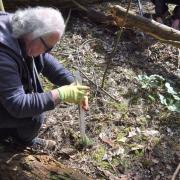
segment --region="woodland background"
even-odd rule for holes
[[[54,139],[58,143],[55,151],[36,151],[29,149],[23,150],[15,148],[8,140],[0,143],[0,179],[95,179],[109,179],[113,180],[120,179],[176,179],[180,178],[179,172],[180,152],[180,118],[179,114],[180,110],[180,100],[179,87],[180,72],[179,68],[180,58],[178,44],[180,37],[178,32],[155,23],[155,27],[159,28],[159,36],[155,38],[151,33],[142,32],[144,24],[136,28],[136,20],[132,26],[132,19],[127,19],[126,14],[119,19],[126,28],[121,28],[119,24],[110,18],[108,18],[111,13],[110,6],[118,5],[127,9],[129,1],[127,0],[94,4],[95,1],[90,1],[91,5],[83,3],[83,1],[75,1],[79,4],[67,0],[67,4],[61,8],[64,17],[67,21],[67,25],[66,32],[61,40],[53,50],[52,54],[56,56],[59,60],[66,67],[73,73],[79,69],[84,84],[91,87],[91,92],[89,101],[90,109],[85,113],[86,129],[86,134],[88,138],[88,142],[82,143],[79,124],[79,115],[78,106],[67,104],[61,104],[54,110],[46,113],[46,123],[42,129],[39,136],[43,138]],[[141,0],[144,13],[151,22],[150,14],[154,14],[154,7],[150,0]],[[12,1],[4,0],[4,6],[8,8],[12,11],[22,5],[23,1],[18,0],[13,5]],[[42,4],[56,7],[53,3],[60,3],[60,1],[32,1],[24,0],[25,2],[33,5]],[[130,11],[137,15],[139,14],[138,1],[133,0],[130,5]],[[48,80],[41,77],[46,91],[54,87]],[[162,31],[167,33],[175,31],[176,38],[170,35],[162,39]]]

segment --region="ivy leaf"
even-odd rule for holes
[[[138,79],[142,86],[142,88],[148,89],[148,98],[153,102],[154,100],[154,103],[158,94],[160,102],[160,103],[168,108],[168,110],[175,112],[180,112],[180,94],[176,92],[170,84],[170,83],[165,81],[165,79],[161,76],[155,74],[148,77],[147,75],[140,75],[139,74]],[[153,91],[153,95],[152,93]]]
[[[163,95],[159,94],[159,96],[161,104],[167,105],[167,101],[165,97]]]
[[[167,106],[167,108],[171,111],[180,113],[180,102],[177,102],[177,103]]]
[[[179,95],[174,95],[173,93],[173,98],[178,101],[180,101],[180,95],[178,96]]]
[[[138,79],[142,86],[142,88],[148,89],[151,88],[156,88],[160,87],[164,84],[164,80],[165,81],[163,77],[158,75],[152,75],[148,77],[147,75],[138,75]]]
[[[165,85],[166,88],[168,93],[173,95],[177,94],[168,82],[166,82]]]
[[[148,97],[153,103],[154,101],[155,103],[156,99],[153,95],[149,94]]]

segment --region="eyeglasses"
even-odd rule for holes
[[[49,47],[48,45],[42,37],[39,37],[39,39],[40,39],[42,44],[43,44],[46,49],[45,53],[46,53],[50,52],[53,48],[54,47]]]

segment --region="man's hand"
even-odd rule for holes
[[[89,109],[88,96],[84,96],[84,100],[82,102],[82,108],[87,111]]]
[[[89,93],[90,88],[88,86],[76,85],[65,85],[67,86],[63,86],[58,88],[57,89],[59,93],[59,97],[62,102],[66,102],[78,104],[82,104],[85,108],[87,107],[88,109],[88,103],[87,98],[88,100],[87,96]]]

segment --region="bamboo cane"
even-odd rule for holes
[[[3,2],[4,1],[0,0],[0,11],[5,11],[4,7]]]

